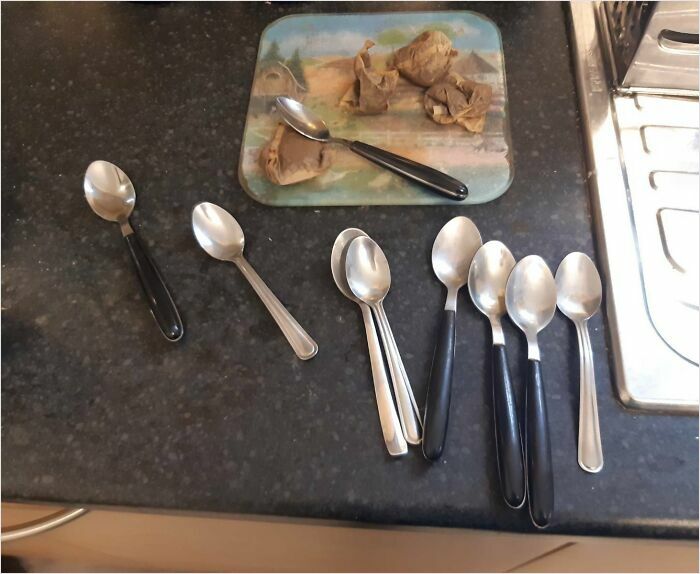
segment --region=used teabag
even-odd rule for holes
[[[424,108],[433,121],[440,124],[451,124],[456,123],[471,132],[481,133],[485,125],[486,114],[490,106],[492,95],[492,90],[491,86],[473,81],[451,72],[427,90],[424,96]]]
[[[377,114],[387,111],[389,107],[389,99],[395,90],[399,75],[396,70],[384,71],[372,70],[369,49],[375,45],[371,40],[366,40],[362,48],[356,55],[353,67],[356,80],[341,99],[340,107],[364,114]]]
[[[431,86],[449,71],[451,58],[457,55],[457,51],[452,49],[452,44],[450,40],[442,31],[424,31],[409,44],[396,51],[394,55],[393,64],[403,76],[415,84],[426,87]]]
[[[306,138],[284,124],[279,124],[272,138],[261,151],[259,161],[262,169],[268,179],[275,184],[288,185],[310,179],[326,171],[331,166],[332,153],[330,147],[323,143]]]

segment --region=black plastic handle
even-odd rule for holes
[[[448,422],[453,369],[455,344],[455,327],[456,311],[445,309],[439,331],[432,364],[426,401],[426,406],[422,447],[425,458],[432,461],[439,459],[443,450]]]
[[[371,161],[409,180],[420,184],[441,195],[456,201],[463,201],[468,196],[468,189],[466,185],[458,180],[438,170],[359,141],[354,141],[349,144],[351,150]]]
[[[526,485],[522,440],[518,420],[516,402],[507,359],[505,345],[492,345],[492,372],[494,421],[499,475],[501,490],[506,503],[513,508],[520,508],[525,501]]]
[[[157,267],[134,233],[129,233],[125,238],[128,248],[142,287],[144,295],[150,307],[152,313],[159,327],[166,338],[173,342],[179,340],[185,331],[174,302]]]
[[[526,452],[528,476],[528,492],[530,515],[533,522],[538,528],[545,528],[549,523],[553,512],[554,500],[554,489],[551,456],[551,450],[546,403],[540,361],[530,359],[528,369],[528,379],[526,393]]]

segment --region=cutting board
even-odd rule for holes
[[[512,181],[513,173],[503,52],[500,32],[493,22],[480,14],[468,11],[295,15],[282,18],[269,25],[262,33],[243,139],[239,167],[240,182],[249,195],[263,204],[281,206],[415,205],[482,203],[495,199],[506,191]],[[354,81],[353,58],[367,38],[376,44],[370,51],[373,67],[382,69],[394,50],[406,44],[425,30],[441,30],[450,37],[459,55],[452,60],[452,69],[461,75],[492,86],[494,94],[483,134],[473,134],[456,125],[438,125],[428,118],[423,108],[424,89],[401,78],[386,113],[378,115],[362,116],[340,108],[338,102]],[[286,95],[300,100],[325,120],[334,136],[364,141],[444,171],[466,183],[470,192],[466,201],[457,203],[432,193],[391,173],[335,144],[332,167],[320,176],[293,185],[279,186],[266,179],[259,165],[260,150],[271,137],[280,119],[273,107],[276,95]]]

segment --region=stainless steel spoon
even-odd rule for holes
[[[603,467],[603,458],[601,438],[598,416],[593,357],[587,321],[599,310],[602,298],[602,287],[600,277],[592,260],[585,254],[575,251],[565,257],[557,270],[555,278],[557,289],[557,306],[575,325],[579,343],[580,365],[580,400],[578,446],[578,463],[583,470],[593,473],[599,472]]]
[[[242,228],[229,212],[212,203],[202,202],[194,207],[192,215],[192,225],[195,237],[202,248],[211,256],[220,260],[233,262],[241,271],[267,308],[296,354],[300,359],[307,360],[315,356],[318,350],[318,346],[275,296],[243,256],[244,236]]]
[[[475,253],[469,272],[468,287],[471,298],[478,310],[488,317],[492,328],[493,341],[492,352],[492,377],[494,420],[499,478],[502,494],[507,504],[513,508],[519,508],[525,503],[526,485],[522,441],[514,392],[507,359],[505,341],[500,318],[506,313],[505,296],[507,280],[515,264],[513,256],[507,247],[499,241],[488,241]]]
[[[170,341],[177,341],[184,335],[184,329],[180,316],[163,278],[155,263],[140,242],[128,219],[135,206],[136,194],[133,184],[125,173],[115,165],[106,161],[94,161],[88,166],[84,178],[84,189],[86,200],[95,213],[106,220],[119,223],[124,238],[126,242],[145,297],[150,307],[151,312],[164,336]]]
[[[310,139],[326,143],[335,143],[344,145],[357,154],[413,182],[420,184],[437,193],[454,200],[460,201],[465,199],[469,193],[465,184],[443,172],[362,142],[332,137],[328,128],[324,121],[310,110],[297,101],[287,97],[280,96],[276,98],[277,108],[283,120],[291,127],[302,135]]]
[[[526,394],[526,455],[528,478],[527,482],[530,516],[536,526],[543,528],[548,525],[553,511],[554,489],[548,420],[537,335],[553,318],[556,308],[556,285],[550,270],[544,260],[540,256],[532,255],[526,257],[517,263],[510,274],[506,288],[506,308],[511,319],[524,333],[527,338],[529,366]]]
[[[424,425],[423,454],[427,460],[437,460],[441,456],[445,441],[449,416],[456,332],[456,312],[458,291],[467,282],[469,267],[474,255],[481,245],[482,241],[479,231],[471,220],[461,215],[447,222],[438,233],[432,249],[432,264],[435,275],[447,288],[447,296],[440,327],[438,333],[431,369],[427,395]]]
[[[346,275],[350,289],[356,297],[371,307],[375,315],[388,359],[395,394],[398,406],[399,417],[406,442],[412,444],[419,444],[421,440],[421,430],[418,410],[413,393],[382,303],[390,288],[391,278],[388,262],[383,252],[375,242],[368,237],[356,237],[349,245],[346,257]]]
[[[406,454],[408,449],[392,397],[382,355],[381,349],[370,307],[354,295],[349,287],[346,275],[346,256],[350,242],[357,237],[367,236],[361,229],[350,228],[341,232],[336,239],[333,246],[331,256],[331,269],[334,280],[338,288],[344,296],[358,304],[361,310],[367,338],[375,392],[382,432],[388,452],[393,456],[398,456]]]

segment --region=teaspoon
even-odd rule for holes
[[[195,237],[202,248],[211,256],[220,260],[233,262],[241,271],[267,308],[296,354],[300,359],[307,360],[315,356],[318,350],[317,345],[270,290],[244,257],[243,252],[245,240],[242,228],[230,213],[215,204],[203,202],[194,207],[192,215],[192,225]]]
[[[358,304],[361,310],[367,338],[376,399],[383,436],[388,452],[393,456],[399,456],[407,453],[408,449],[392,398],[381,349],[370,307],[354,295],[349,286],[346,275],[346,260],[347,252],[350,242],[356,238],[367,235],[361,230],[350,228],[341,232],[336,239],[333,246],[331,256],[331,269],[334,280],[338,288],[344,296]]]
[[[515,264],[513,256],[507,247],[499,241],[488,241],[476,252],[469,270],[468,288],[472,300],[479,311],[488,317],[492,328],[493,343],[492,348],[492,383],[494,418],[498,467],[501,490],[507,504],[513,508],[519,508],[525,503],[526,485],[521,435],[514,392],[506,354],[505,340],[500,318],[506,313],[505,298],[507,280]]]
[[[309,109],[296,100],[279,95],[276,99],[277,108],[282,118],[289,126],[302,135],[310,139],[325,143],[335,143],[343,145],[359,155],[413,182],[420,184],[437,193],[454,200],[460,201],[465,199],[469,193],[465,184],[443,172],[362,142],[333,137],[324,121]]]
[[[575,251],[565,257],[557,270],[555,278],[557,289],[557,306],[575,325],[579,342],[580,364],[580,392],[578,446],[578,463],[583,470],[593,473],[599,472],[603,466],[603,457],[596,396],[594,367],[591,343],[588,328],[588,320],[598,311],[602,298],[602,287],[600,277],[592,260],[585,254]]]
[[[524,258],[515,265],[508,279],[506,289],[506,308],[511,319],[524,333],[527,340],[529,365],[526,392],[526,457],[528,478],[527,482],[530,516],[536,526],[543,528],[548,525],[553,511],[554,495],[554,488],[548,420],[537,335],[553,318],[556,308],[556,284],[549,268],[541,256],[531,255]]]
[[[463,216],[458,216],[447,222],[437,235],[432,250],[432,264],[435,275],[447,288],[447,297],[439,330],[432,363],[426,401],[423,444],[423,453],[426,459],[435,461],[441,456],[444,446],[448,424],[455,348],[457,295],[461,287],[467,282],[469,267],[474,255],[481,245],[482,241],[479,231],[471,220]]]
[[[391,278],[388,262],[380,247],[370,237],[357,237],[350,243],[346,257],[346,275],[350,289],[356,297],[368,305],[375,314],[388,360],[398,407],[399,417],[406,441],[411,444],[419,444],[421,440],[421,430],[417,407],[412,390],[382,303],[390,288]]]
[[[86,200],[95,213],[106,220],[119,223],[122,234],[126,242],[144,294],[152,314],[164,336],[170,341],[177,341],[184,335],[184,328],[180,316],[163,278],[155,263],[141,243],[128,220],[135,206],[136,195],[134,187],[127,175],[117,166],[106,161],[97,160],[88,165],[84,178],[84,189]]]

